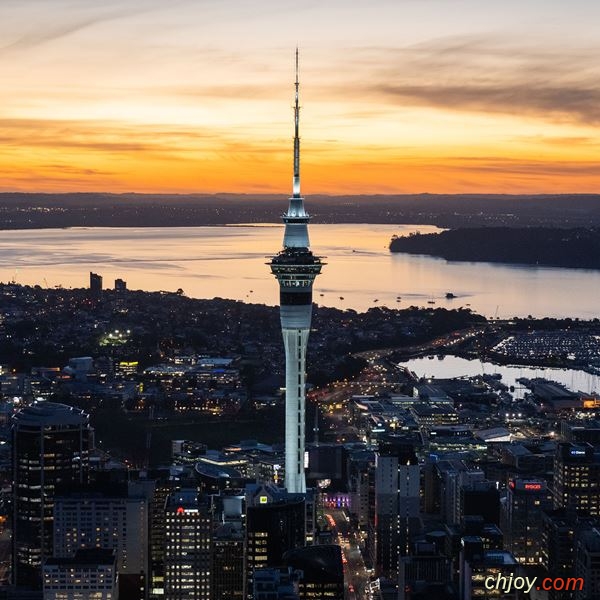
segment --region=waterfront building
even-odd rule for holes
[[[279,282],[280,294],[280,317],[285,350],[286,373],[285,378],[286,397],[285,426],[285,486],[290,493],[301,493],[306,492],[305,469],[305,389],[306,351],[312,315],[312,291],[314,279],[321,271],[323,264],[320,258],[311,253],[308,232],[309,216],[306,212],[300,190],[299,86],[298,73],[298,50],[296,50],[296,71],[294,117],[295,131],[294,135],[293,190],[288,209],[283,218],[285,229],[282,250],[269,262],[271,270]]]
[[[89,416],[81,410],[61,404],[43,401],[24,408],[13,417],[12,436],[13,464],[13,582],[18,586],[41,588],[42,565],[45,559],[52,556],[53,544],[53,513],[55,496],[62,486],[87,483],[89,475],[89,453],[93,444],[93,431],[89,424]]]

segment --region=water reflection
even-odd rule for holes
[[[282,226],[250,226],[177,228],[84,228],[44,230],[4,231],[0,243],[0,281],[14,280],[20,283],[72,287],[87,287],[89,270],[101,273],[108,288],[117,277],[127,280],[130,289],[171,290],[183,289],[187,295],[202,298],[221,297],[272,304],[278,303],[278,288],[264,262],[281,247]],[[591,318],[598,316],[596,296],[600,287],[600,273],[595,271],[524,267],[478,263],[449,263],[442,259],[389,253],[387,246],[393,234],[437,231],[433,226],[398,225],[311,225],[312,250],[326,258],[327,265],[316,284],[315,299],[319,304],[362,310],[375,306],[404,307],[412,305],[451,308],[463,306],[490,317],[535,316],[564,316]],[[457,298],[446,299],[447,292],[452,292]],[[577,290],[577,301],[573,303],[573,290]]]
[[[540,377],[559,382],[566,386],[571,390],[589,393],[600,390],[600,382],[598,376],[589,374],[582,371],[567,369],[527,367],[517,366],[503,366],[477,360],[468,360],[453,356],[447,356],[440,360],[436,358],[432,360],[427,357],[415,359],[402,363],[418,376],[426,378],[449,378],[490,374],[501,374],[503,383],[508,386],[515,386],[515,397],[521,397],[527,390],[516,380],[523,377],[529,379]]]

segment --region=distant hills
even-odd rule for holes
[[[125,227],[217,225],[243,223],[278,223],[288,203],[285,195],[230,194],[202,195],[105,194],[98,193],[57,194],[0,193],[0,229],[47,228],[89,226]],[[403,195],[307,196],[306,204],[314,223],[430,224],[445,228],[492,226],[516,227],[537,226],[560,227],[600,227],[600,195],[550,195],[528,196],[488,195],[441,195]]]
[[[409,236],[393,238],[390,244],[390,251],[414,254],[424,254],[443,258],[450,261],[479,261],[576,268],[600,269],[600,228],[580,228],[564,229],[537,227],[525,228],[487,227],[485,228],[464,228],[446,231],[436,234],[413,234]]]

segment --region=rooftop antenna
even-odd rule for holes
[[[300,149],[299,126],[299,54],[298,47],[296,47],[295,58],[295,94],[294,117],[295,124],[294,137],[294,163],[293,186],[293,197],[298,198],[301,196],[300,191]]]

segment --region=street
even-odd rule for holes
[[[334,508],[328,508],[325,513],[325,516],[334,531],[336,537],[336,541],[342,549],[344,565],[344,577],[346,593],[347,600],[366,600],[370,599],[369,585],[369,577],[361,554],[357,542],[355,532],[351,530],[350,524],[343,510]]]

